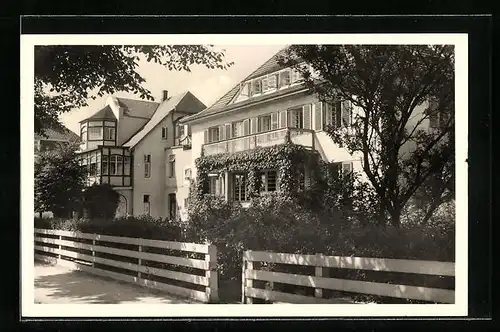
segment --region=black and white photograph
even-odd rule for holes
[[[28,317],[226,316],[467,316],[467,34],[398,34],[208,35],[60,35],[21,36],[22,176],[26,184],[22,190],[22,313]]]

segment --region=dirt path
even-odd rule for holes
[[[191,301],[172,296],[142,287],[92,275],[79,271],[75,271],[62,267],[36,262],[34,271],[35,295],[35,303],[40,303],[47,304],[51,303],[58,304],[112,304],[119,303],[138,304],[142,303],[149,304],[196,303]]]

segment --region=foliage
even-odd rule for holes
[[[120,92],[132,92],[139,95],[142,99],[153,100],[152,93],[141,85],[146,81],[138,71],[139,61],[143,60],[160,64],[171,70],[184,70],[189,72],[191,67],[195,65],[202,65],[212,69],[225,69],[233,64],[225,62],[223,52],[214,51],[211,46],[197,45],[156,45],[150,46],[142,45],[88,45],[82,46],[74,45],[35,46],[35,129],[37,133],[43,134],[42,129],[48,127],[59,128],[60,124],[58,118],[59,114],[77,108],[86,106],[89,98],[94,99],[98,96]]]
[[[288,55],[279,61],[283,64],[295,66],[302,72],[306,86],[323,101],[331,103],[339,99],[347,101],[361,111],[354,114],[350,130],[338,129],[330,125],[327,131],[334,141],[351,153],[360,152],[363,156],[363,169],[376,193],[379,202],[378,217],[380,225],[387,223],[386,212],[392,226],[399,226],[401,211],[407,202],[431,175],[453,170],[454,148],[454,47],[449,45],[313,45],[293,45],[288,50]],[[425,121],[436,114],[441,119],[439,127],[434,130],[426,130]],[[430,101],[436,101],[436,106],[427,108],[426,112],[415,121],[415,117]],[[302,61],[311,66],[297,66]],[[439,200],[441,193],[432,196]],[[437,176],[443,179],[448,176]],[[448,186],[437,186],[444,189]]]
[[[63,217],[69,216],[71,212],[78,209],[84,184],[85,174],[77,162],[75,151],[76,147],[73,145],[62,145],[57,149],[40,153],[35,159],[34,174],[35,211],[40,212],[49,211],[53,212],[54,216]]]
[[[88,213],[88,217],[92,219],[97,218],[103,218],[112,219],[114,216],[119,203],[119,194],[114,190],[112,186],[106,183],[102,184],[95,184],[85,189],[84,194],[83,207],[86,211]]]
[[[405,224],[400,228],[337,222],[335,215],[310,211],[301,206],[300,199],[273,193],[254,198],[248,208],[242,208],[240,204],[209,195],[190,204],[189,219],[189,231],[186,235],[186,241],[207,242],[217,245],[219,254],[218,261],[222,279],[236,279],[241,271],[242,254],[244,250],[265,250],[278,252],[312,254],[319,253],[330,255],[353,256],[454,261],[454,224],[445,222],[432,226]]]
[[[181,238],[181,228],[177,225],[170,222],[166,219],[160,218],[156,219],[149,216],[140,216],[136,217],[128,217],[112,219],[82,219],[46,218],[43,219],[35,218],[34,223],[34,228],[55,229],[71,231],[78,231],[88,233],[92,233],[116,236],[121,236],[162,240],[177,241]]]
[[[257,196],[260,183],[257,174],[257,170],[270,169],[274,169],[278,170],[279,177],[278,181],[281,193],[293,195],[297,193],[298,186],[296,182],[300,166],[306,165],[307,169],[315,170],[321,162],[319,155],[316,151],[311,151],[302,146],[290,143],[268,147],[258,147],[254,149],[233,153],[219,154],[199,157],[195,162],[197,169],[198,177],[196,187],[198,197],[201,198],[208,190],[208,172],[249,172],[248,190],[251,197]],[[320,175],[313,172],[313,178]]]

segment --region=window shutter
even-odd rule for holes
[[[308,105],[304,105],[303,108],[303,128],[306,129],[311,129],[311,106],[310,104]]]
[[[322,103],[320,102],[313,104],[314,112],[314,130],[322,130]]]
[[[263,78],[261,82],[262,82],[262,91],[267,91],[269,87],[268,82],[268,78],[266,77],[264,78]]]
[[[258,128],[258,118],[253,118],[249,121],[251,121],[251,129],[250,133],[253,134],[257,132]]]
[[[225,129],[225,125],[220,125],[219,128],[219,134],[220,132],[219,140],[225,140],[226,138],[225,133],[226,135]]]
[[[347,127],[348,127],[351,125],[352,117],[352,112],[349,101],[343,101],[341,102],[342,118],[342,126]]]
[[[287,111],[280,111],[279,114],[279,128],[286,128],[287,126]]]
[[[342,117],[341,102],[337,102],[339,101],[335,102],[334,113],[335,111],[335,127],[338,128],[342,126]]]
[[[205,145],[207,143],[209,143],[208,133],[208,129],[205,129],[204,132],[204,141]]]
[[[248,135],[250,131],[250,121],[249,119],[245,119],[243,122],[243,135]]]
[[[271,116],[271,130],[273,130],[277,129],[279,124],[278,121],[279,113],[272,113]]]

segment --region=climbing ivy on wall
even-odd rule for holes
[[[289,139],[285,139],[285,144],[277,145],[269,147],[258,147],[254,149],[233,153],[229,153],[206,156],[202,155],[195,162],[197,169],[197,182],[195,186],[198,198],[202,198],[204,194],[208,192],[208,173],[233,172],[243,172],[247,174],[248,178],[248,193],[250,198],[258,196],[261,182],[259,175],[259,170],[274,169],[278,170],[278,180],[280,193],[287,195],[296,195],[298,187],[297,174],[303,166],[310,171],[311,186],[314,186],[321,181],[322,171],[322,160],[317,151],[306,149],[305,147],[291,143]]]

